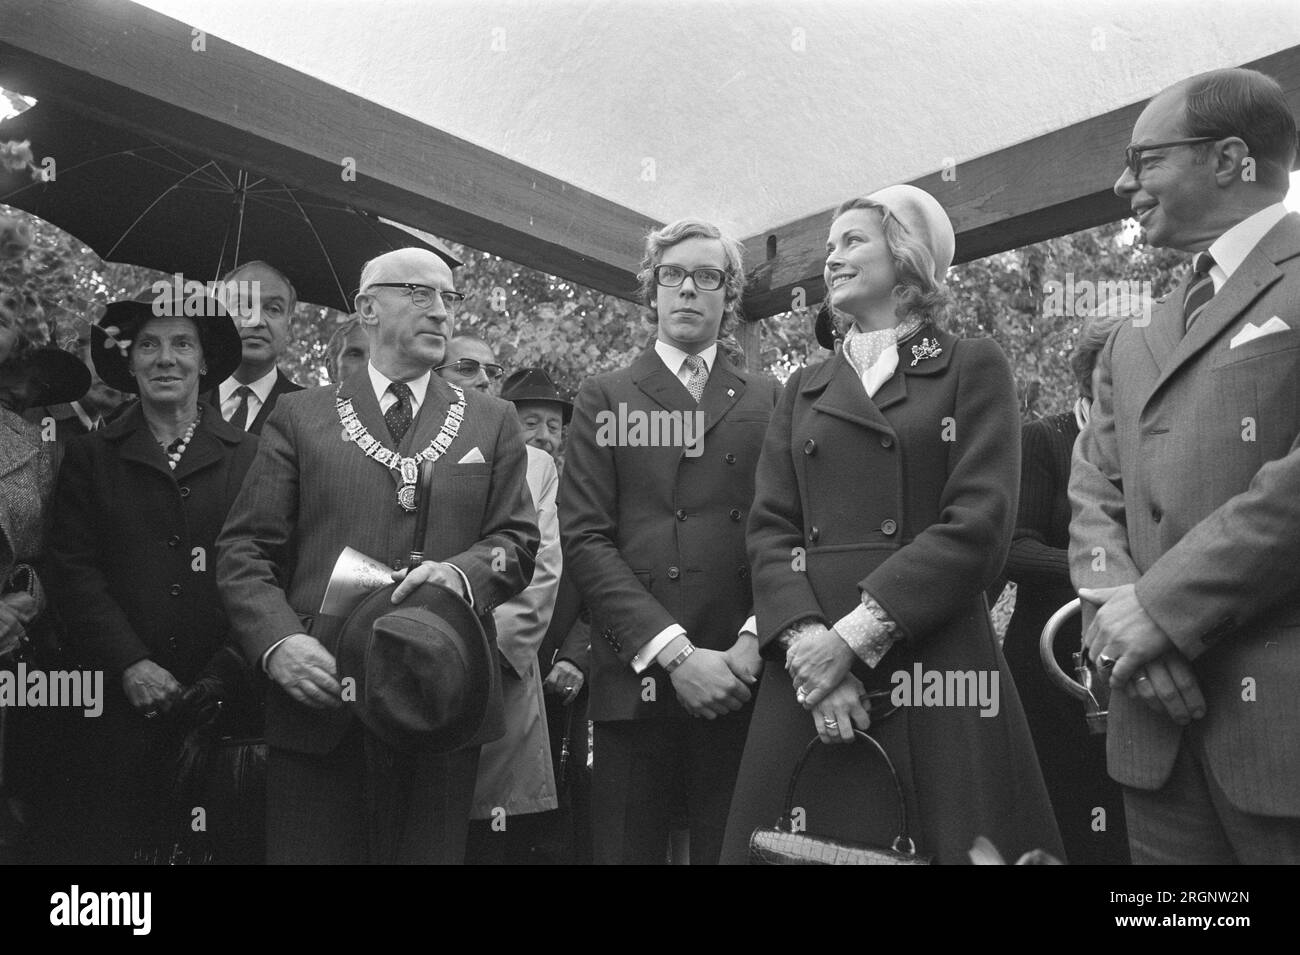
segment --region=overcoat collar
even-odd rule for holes
[[[1159,301],[1150,323],[1144,330],[1144,338],[1160,373],[1143,403],[1148,402],[1180,367],[1226,331],[1257,298],[1282,277],[1279,264],[1300,254],[1300,214],[1290,213],[1271,229],[1205,307],[1188,333],[1184,336],[1182,305],[1190,275],[1186,277],[1174,291]]]
[[[857,373],[841,349],[830,359],[812,368],[800,387],[801,394],[811,395],[822,394],[814,402],[813,409],[880,431],[892,434],[893,428],[884,416],[883,411],[905,400],[908,392],[908,379],[912,377],[927,377],[943,373],[950,363],[957,338],[949,333],[939,330],[931,323],[924,323],[916,333],[898,345],[898,368],[872,397],[868,397]],[[927,341],[936,348],[928,349],[922,343]]]
[[[205,401],[200,401],[202,417],[193,437],[175,471],[170,469],[164,452],[149,428],[144,416],[141,403],[137,401],[125,412],[102,430],[105,440],[117,445],[122,459],[136,461],[172,477],[178,482],[203,469],[219,462],[228,454],[230,449],[244,439],[244,433],[223,420],[216,409]]]
[[[702,399],[698,405],[677,376],[671,372],[651,344],[633,363],[631,369],[633,383],[648,396],[666,410],[688,413],[700,410],[705,413],[705,433],[726,415],[730,409],[744,394],[748,381],[747,376],[730,362],[721,348],[717,349],[714,365],[709,373]]]

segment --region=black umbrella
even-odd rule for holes
[[[395,247],[420,246],[434,251],[453,268],[461,264],[445,246],[425,242],[367,212],[260,176],[252,170],[159,143],[141,135],[95,121],[44,100],[0,125],[0,140],[29,140],[37,163],[50,156],[56,161],[53,182],[32,181],[29,174],[0,171],[0,201],[31,213],[73,234],[106,261],[140,265],[204,282],[217,279],[235,265],[252,260],[266,260],[289,276],[302,300],[347,311],[364,262]]]

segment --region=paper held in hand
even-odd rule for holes
[[[365,595],[393,583],[392,570],[381,562],[350,547],[345,547],[337,560],[330,577],[319,611],[321,615],[346,617]]]

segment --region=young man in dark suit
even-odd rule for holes
[[[1134,863],[1300,863],[1300,595],[1295,576],[1300,562],[1300,216],[1282,207],[1296,151],[1296,124],[1283,91],[1273,79],[1255,71],[1231,68],[1193,77],[1158,94],[1139,116],[1115,192],[1127,200],[1152,245],[1194,252],[1191,274],[1144,319],[1121,324],[1099,356],[1090,420],[1076,443],[1069,490],[1073,511],[1070,551],[1072,578],[1085,602],[1084,643],[1096,665],[1111,674],[1107,769],[1122,786]]]
[[[243,264],[230,272],[221,280],[223,285],[240,289],[240,308],[231,309],[243,343],[243,361],[233,375],[203,398],[218,407],[224,419],[233,425],[254,434],[259,434],[280,396],[301,390],[303,386],[292,381],[277,365],[287,346],[292,315],[297,302],[297,293],[285,275],[266,262],[254,261]],[[251,299],[253,288],[259,289],[258,302]]]
[[[687,806],[692,863],[716,863],[749,719],[752,687],[760,670],[744,525],[752,501],[754,468],[780,388],[774,380],[735,368],[719,350],[717,341],[724,319],[736,312],[744,282],[740,246],[707,223],[683,219],[649,235],[640,278],[645,302],[655,313],[658,340],[627,368],[587,379],[578,395],[559,498],[565,564],[591,610],[590,718],[594,721],[593,834],[595,861],[602,863],[663,863],[678,806]]]
[[[344,702],[336,664],[337,636],[316,638],[305,621],[318,611],[338,555],[346,546],[394,567],[405,567],[418,517],[401,503],[398,485],[406,479],[374,456],[382,449],[435,460],[423,553],[431,557],[410,571],[396,571],[395,605],[425,581],[445,586],[466,597],[493,639],[492,610],[528,585],[538,544],[536,516],[525,481],[525,453],[519,422],[508,404],[475,391],[456,389],[435,375],[452,328],[448,305],[459,299],[448,264],[427,250],[402,248],[373,260],[364,268],[355,305],[370,340],[370,363],[343,383],[285,396],[267,422],[258,453],[219,542],[218,575],[232,628],[250,661],[271,677],[267,700],[269,861],[282,863],[461,862],[481,740],[448,755],[397,754],[395,765],[410,785],[409,807],[396,839],[396,858],[383,858],[367,830],[367,798],[375,766],[394,762]],[[500,703],[488,721],[500,730]]]

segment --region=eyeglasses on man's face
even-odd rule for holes
[[[476,376],[479,372],[480,368],[484,370],[491,381],[496,381],[504,375],[504,367],[498,364],[482,362],[468,358],[463,358],[434,368],[435,372],[450,368],[454,369],[459,374],[468,378]]]
[[[1154,144],[1140,145],[1129,145],[1125,151],[1125,161],[1127,168],[1131,171],[1135,178],[1139,177],[1142,171],[1142,159],[1143,153],[1154,150],[1207,143],[1218,141],[1213,137],[1196,137]]]
[[[436,298],[440,298],[447,306],[453,306],[463,302],[466,297],[464,293],[451,290],[443,290],[424,285],[413,283],[372,283],[367,289],[380,287],[401,289],[407,292],[415,308],[426,308],[432,305]]]
[[[687,270],[678,266],[668,265],[659,265],[654,270],[654,277],[659,286],[671,288],[681,287],[689,274],[697,290],[712,291],[722,288],[727,276],[726,270],[710,267]]]

